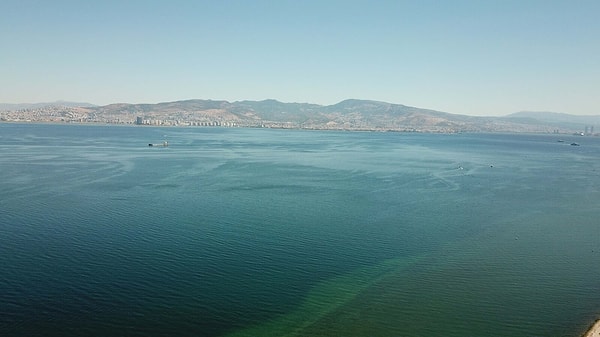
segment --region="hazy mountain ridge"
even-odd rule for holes
[[[585,116],[554,112],[526,111],[520,111],[506,116],[506,118],[515,119],[528,120],[531,122],[543,122],[555,124],[569,124],[581,126],[589,126],[600,125],[600,115]]]
[[[468,116],[372,100],[347,99],[336,104],[326,106],[308,103],[286,103],[271,99],[259,101],[236,101],[191,99],[187,100],[149,104],[118,103],[101,106],[95,106],[85,103],[62,102],[33,104],[28,108],[15,109],[18,105],[10,105],[14,111],[1,113],[0,118],[4,121],[76,122],[83,122],[132,124],[139,122],[138,117],[143,124],[156,125],[190,125],[295,128],[396,131],[443,132],[554,132],[558,130],[562,132],[578,132],[589,126],[600,125],[600,116],[578,116],[558,113],[540,112],[519,112],[503,117]]]
[[[96,105],[90,103],[82,102],[57,101],[56,101],[54,102],[32,103],[0,103],[0,111],[10,111],[26,109],[31,109],[42,108],[50,106],[76,107],[95,107]]]

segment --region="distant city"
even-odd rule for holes
[[[575,134],[587,136],[596,135],[594,127],[600,124],[600,116],[580,116],[550,112],[519,112],[502,117],[469,116],[376,101],[349,99],[334,105],[325,106],[307,103],[285,103],[274,100],[233,102],[213,100],[190,100],[150,104],[128,104],[124,103],[96,106],[90,104],[62,102],[42,104],[20,105],[0,105],[0,122],[29,123],[84,123],[137,125],[142,126],[237,127],[299,129],[367,131],[429,132],[444,133],[469,132],[522,132]]]

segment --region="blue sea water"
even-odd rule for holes
[[[600,312],[600,138],[565,136],[560,143],[556,135],[379,133],[219,128],[168,128],[68,125],[0,124],[0,336],[578,336]],[[168,140],[169,147],[147,147]],[[569,146],[575,140],[582,146]]]

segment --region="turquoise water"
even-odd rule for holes
[[[158,128],[68,125],[0,124],[0,335],[17,336],[436,336],[578,336],[600,312],[600,138],[566,136],[561,144],[554,135],[438,134],[337,132],[210,128]],[[168,140],[167,149],[146,146]],[[580,147],[568,146],[574,140]]]

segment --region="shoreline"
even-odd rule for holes
[[[597,319],[583,335],[580,336],[582,337],[599,337],[600,335],[600,319]]]

